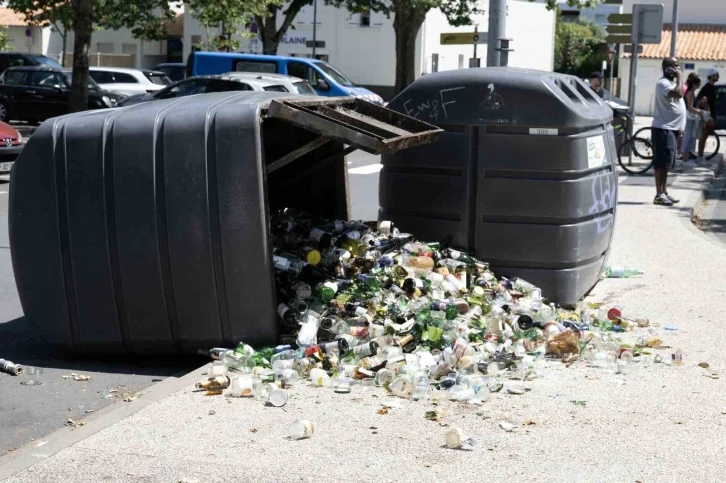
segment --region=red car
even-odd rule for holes
[[[24,146],[22,137],[18,131],[10,125],[4,122],[0,122],[0,175],[9,174],[13,165],[15,160],[22,150]]]

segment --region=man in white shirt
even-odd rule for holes
[[[667,177],[668,171],[675,162],[678,136],[685,129],[686,119],[686,107],[683,99],[682,76],[677,59],[672,57],[663,60],[662,65],[664,76],[656,83],[656,88],[654,106],[655,110],[652,126],[652,141],[654,153],[653,158],[656,188],[656,196],[653,204],[671,206],[678,201],[667,193]]]

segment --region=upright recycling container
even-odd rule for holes
[[[309,210],[340,219],[349,216],[345,154],[358,147],[372,153],[390,152],[435,140],[438,128],[354,98],[283,97],[278,93],[214,93],[142,104],[126,108],[80,113],[46,121],[34,134],[12,170],[9,216],[11,252],[16,281],[24,313],[50,344],[63,351],[90,354],[141,354],[190,353],[216,346],[229,346],[240,341],[255,345],[276,343],[274,282],[268,217],[272,209],[287,207]]]
[[[541,287],[546,298],[564,304],[574,304],[595,285],[607,258],[615,220],[618,181],[611,109],[580,80],[567,75],[512,68],[488,68],[442,72],[421,77],[392,101],[387,107],[445,129],[437,143],[383,156],[379,190],[379,219],[388,219],[422,239],[449,239],[452,245],[474,251],[478,257],[488,261],[497,274],[509,277],[519,276]]]

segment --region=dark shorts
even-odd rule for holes
[[[651,139],[653,147],[653,162],[654,168],[663,169],[668,169],[672,167],[675,162],[676,157],[678,132],[676,131],[657,128],[652,128],[652,134]]]

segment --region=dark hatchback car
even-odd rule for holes
[[[51,58],[38,54],[34,54],[15,52],[0,52],[0,74],[10,67],[27,66],[44,66],[58,68],[63,68],[60,64]]]
[[[12,67],[6,70],[0,77],[0,121],[21,120],[35,123],[67,113],[70,96],[71,70],[41,66],[39,67]],[[88,109],[99,109],[116,107],[124,97],[101,89],[89,76]]]
[[[726,84],[720,84],[716,86],[717,91],[716,98],[716,117],[715,115],[716,129],[719,130],[726,130]]]

